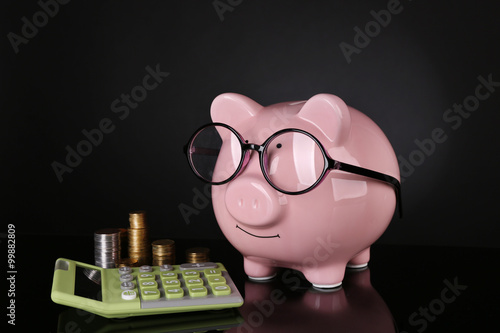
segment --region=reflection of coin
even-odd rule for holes
[[[101,284],[101,274],[99,270],[95,270],[87,268],[86,267],[83,271],[83,274],[88,278],[95,283],[99,285]]]

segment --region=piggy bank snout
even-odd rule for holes
[[[225,196],[225,203],[228,211],[238,222],[257,227],[271,224],[276,221],[279,216],[282,209],[277,191],[264,181],[253,177],[240,177],[229,183]]]

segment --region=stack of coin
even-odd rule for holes
[[[120,234],[119,229],[109,228],[99,230],[94,233],[94,241],[95,261],[95,265],[99,267],[106,268],[115,268],[117,264],[120,259]]]
[[[144,265],[151,265],[151,247],[149,241],[149,235],[148,228],[146,222],[146,215],[144,211],[137,211],[135,212],[131,212],[129,215],[130,228],[128,230],[128,250],[129,258],[137,260],[139,266]]]
[[[211,259],[209,259],[209,254],[210,250],[208,248],[204,247],[196,247],[186,250],[186,262],[189,263],[196,263],[207,262]]]
[[[152,243],[153,266],[158,266],[166,264],[172,265],[175,264],[175,241],[168,239],[160,239],[162,240],[157,240]]]

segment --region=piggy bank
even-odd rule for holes
[[[329,94],[318,94],[306,101],[285,102],[264,107],[247,97],[233,93],[219,95],[212,103],[211,112],[213,123],[201,127],[191,138],[186,148],[190,166],[198,177],[212,184],[212,202],[215,216],[222,231],[231,244],[244,256],[244,271],[252,280],[266,280],[274,277],[279,267],[291,268],[302,272],[308,281],[318,288],[334,288],[341,285],[347,266],[360,268],[366,266],[370,258],[370,247],[384,232],[392,218],[400,196],[399,169],[393,148],[380,128],[364,114],[345,104],[339,97]]]

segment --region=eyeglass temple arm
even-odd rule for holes
[[[337,161],[333,161],[334,163],[334,169],[340,170],[368,177],[385,182],[389,183],[393,186],[396,193],[396,197],[399,209],[399,217],[402,218],[402,210],[401,186],[399,181],[395,178],[389,175],[378,172],[360,167]]]

